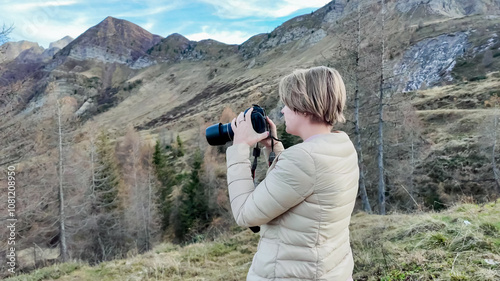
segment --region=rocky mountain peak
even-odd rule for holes
[[[66,46],[72,41],[73,41],[73,38],[69,36],[66,36],[61,39],[53,42],[49,44],[49,49],[53,48],[57,48],[62,49]]]
[[[96,59],[105,62],[111,63],[115,62],[125,64],[131,64],[140,57],[146,54],[146,51],[156,44],[161,41],[162,37],[151,33],[137,25],[128,21],[109,16],[95,26],[89,29],[65,47],[57,56],[70,57],[77,60]]]
[[[177,33],[174,33],[161,40],[160,44],[164,44],[171,45],[180,46],[189,44],[191,41],[187,38],[182,35]]]
[[[22,40],[23,41],[13,42],[7,42],[0,46],[0,63],[2,63],[14,60],[17,57],[22,53],[30,49],[40,53],[44,50],[43,49],[42,47],[38,45],[38,43]]]
[[[159,43],[151,48],[148,52],[150,58],[156,60],[173,62],[183,60],[194,60],[213,59],[217,59],[227,54],[233,54],[237,52],[238,46],[236,45],[229,45],[210,39],[198,41],[192,41],[178,33],[173,33],[165,38]]]

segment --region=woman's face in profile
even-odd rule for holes
[[[285,121],[286,131],[287,133],[298,136],[298,129],[300,126],[307,125],[304,118],[306,117],[298,112],[295,112],[285,105],[281,111],[283,115]]]

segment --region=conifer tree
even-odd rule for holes
[[[203,157],[201,151],[198,149],[194,154],[193,162],[191,168],[192,168],[188,182],[183,186],[181,204],[179,208],[180,224],[177,230],[177,236],[182,240],[186,240],[188,234],[194,234],[197,230],[201,230],[209,220],[208,207],[208,201],[205,193],[204,186],[200,181],[200,177],[201,165],[203,161]]]
[[[95,185],[93,190],[96,198],[94,209],[98,212],[101,211],[109,211],[117,209],[119,205],[118,202],[118,196],[119,174],[114,152],[109,140],[109,136],[102,130],[97,140],[97,165],[95,171]]]
[[[120,205],[119,194],[120,177],[119,176],[117,162],[115,157],[114,148],[110,143],[109,136],[103,131],[97,136],[95,160],[92,178],[91,191],[91,198],[92,200],[90,214],[93,218],[93,223],[89,228],[89,233],[92,237],[91,238],[90,250],[88,259],[93,263],[97,263],[107,260],[122,256],[126,250],[126,236],[123,228],[122,217],[122,209]]]
[[[159,211],[161,220],[161,227],[164,232],[169,227],[170,223],[170,217],[172,210],[173,203],[172,200],[172,196],[173,186],[177,184],[174,167],[175,155],[171,150],[165,152],[162,148],[159,140],[157,140],[153,156],[153,163],[155,170],[156,176],[160,184],[158,188],[157,202],[159,207]]]
[[[177,135],[177,140],[176,138],[177,143],[177,147],[176,156],[179,157],[180,157],[184,156],[184,152],[183,143],[179,135]]]

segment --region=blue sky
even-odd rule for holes
[[[45,48],[51,43],[67,35],[75,38],[108,16],[124,19],[136,24],[155,34],[165,37],[173,33],[179,33],[192,40],[200,40],[210,38],[229,44],[241,44],[255,34],[269,32],[287,20],[299,15],[309,13],[327,4],[330,0],[278,0],[274,1],[248,0],[175,0],[166,1],[158,0],[135,1],[101,0],[2,0],[0,4],[0,24],[14,25],[14,30],[10,35],[10,41],[26,40],[36,42]]]

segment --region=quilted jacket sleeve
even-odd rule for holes
[[[314,162],[310,154],[302,148],[295,146],[283,151],[276,162],[273,169],[269,171],[265,179],[255,188],[251,175],[251,169],[249,157],[249,146],[246,144],[237,144],[228,148],[226,154],[228,171],[227,176],[230,201],[233,214],[238,225],[243,226],[257,226],[267,223],[301,202],[313,192],[315,181],[315,167]]]

